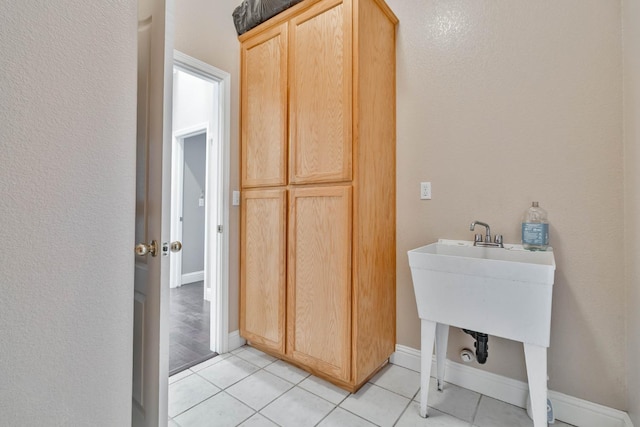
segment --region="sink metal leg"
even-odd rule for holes
[[[432,362],[432,357],[436,333],[436,322],[425,320],[421,320],[421,368],[420,387],[421,391],[420,408],[420,416],[424,418],[428,417],[427,409],[427,405]]]
[[[528,379],[532,413],[534,423],[534,427],[547,427],[547,348],[545,347],[524,343],[525,360]]]
[[[436,341],[435,345],[436,355],[436,362],[437,372],[436,376],[437,380],[437,389],[442,392],[445,373],[446,356],[449,330],[449,325],[437,323],[436,328]]]

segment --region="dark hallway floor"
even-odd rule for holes
[[[200,281],[170,289],[170,349],[169,372],[173,375],[196,364],[215,356],[217,354],[210,350],[210,303],[204,299],[204,283]]]

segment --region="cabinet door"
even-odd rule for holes
[[[307,366],[345,381],[350,381],[351,335],[351,274],[352,206],[350,185],[341,187],[297,188],[290,191],[289,235],[287,355]]]
[[[240,312],[240,327],[241,335],[248,340],[284,354],[285,322],[286,266],[286,189],[275,190],[248,190],[243,192],[241,207],[241,243]]]
[[[283,24],[242,43],[241,98],[241,132],[242,182],[243,187],[286,185],[287,143],[287,25]]]
[[[290,99],[290,183],[335,182],[351,180],[352,150],[352,81],[351,20],[350,9],[340,0],[326,0],[318,3],[290,21],[290,67],[289,71]]]

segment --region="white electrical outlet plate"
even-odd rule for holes
[[[232,196],[232,205],[235,206],[239,206],[240,204],[240,192],[238,191],[233,191]]]
[[[420,199],[425,200],[431,200],[432,196],[431,186],[431,182],[421,182],[420,185]]]

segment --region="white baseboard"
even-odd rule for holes
[[[236,349],[241,347],[246,344],[246,340],[239,335],[239,331],[237,330],[229,333],[228,342],[228,351],[230,352]]]
[[[528,392],[528,384],[499,375],[491,373],[469,366],[447,360],[445,371],[445,381],[482,394],[520,407],[525,409]],[[634,427],[627,413],[591,402],[550,390],[548,390],[548,397],[552,402],[555,418],[567,423],[582,427]],[[420,351],[406,346],[396,345],[396,351],[390,358],[391,363],[416,371],[420,372]],[[436,372],[435,359],[432,359],[432,372]]]
[[[204,281],[204,271],[198,271],[190,273],[182,274],[181,279],[181,285],[184,285],[200,281]]]

